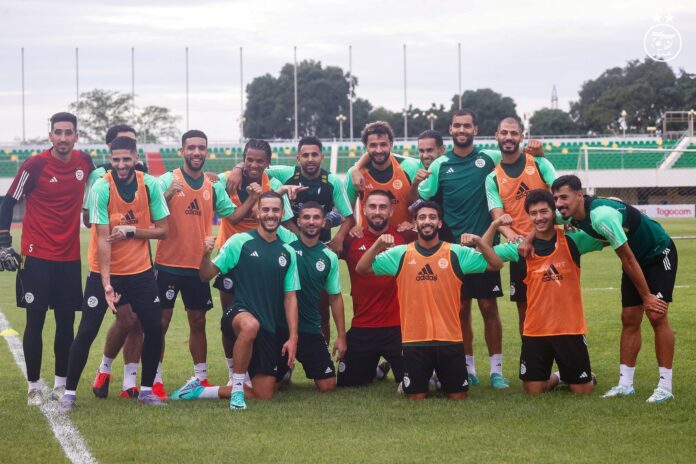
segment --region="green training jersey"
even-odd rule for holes
[[[102,178],[98,178],[92,186],[89,203],[90,219],[90,223],[95,224],[109,224],[109,217],[108,208],[110,189],[108,181]],[[156,178],[148,174],[144,174],[144,180],[149,198],[149,208],[152,221],[157,221],[169,216],[170,213]],[[135,180],[127,184],[116,181],[119,196],[126,202],[132,202],[135,196],[137,189],[137,183]]]
[[[456,156],[452,149],[434,160],[429,169],[432,174],[419,185],[419,195],[426,201],[441,194],[444,220],[455,238],[459,237],[462,233],[471,233],[482,236],[489,226],[492,220],[489,212],[485,186],[486,178],[494,169],[501,159],[501,152],[491,150],[482,150],[475,147],[471,154],[465,157]]]
[[[309,247],[298,239],[289,244],[296,251],[297,266],[301,289],[297,294],[299,315],[299,332],[321,334],[321,317],[318,310],[318,305],[322,291],[326,291],[330,295],[341,294],[340,279],[338,269],[338,256],[319,241],[314,247]],[[286,320],[281,317],[279,323],[281,327],[287,328]]]
[[[290,203],[288,199],[287,195],[283,195],[283,215],[281,221],[282,222],[293,219],[293,215]],[[238,190],[238,194],[241,201],[244,202],[248,197],[248,193],[246,192],[246,188],[250,183],[248,178],[244,177],[241,186]],[[281,182],[269,176],[269,183],[272,190],[276,191],[284,185]],[[225,172],[218,174],[219,180],[218,182],[226,188],[226,181],[227,177]]]
[[[297,270],[295,250],[278,239],[268,242],[260,236],[257,230],[247,232],[234,234],[227,241],[213,260],[213,264],[224,274],[231,271],[235,287],[235,296],[233,307],[249,312],[257,319],[264,330],[275,334],[279,315],[283,313],[285,292],[301,290]]]
[[[489,211],[498,208],[503,208],[503,203],[499,193],[498,183],[496,179],[496,172],[492,171],[486,178],[485,184],[488,206]],[[555,169],[549,160],[540,156],[534,159],[539,173],[543,181],[550,187],[555,180],[557,176]],[[523,152],[518,160],[511,164],[499,163],[503,170],[510,178],[518,178],[522,173],[526,163],[526,158]]]
[[[85,188],[83,199],[83,204],[82,209],[87,210],[89,209],[88,205],[91,189],[96,180],[100,178],[108,171],[103,167],[99,167],[90,172],[86,183]]]

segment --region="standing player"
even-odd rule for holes
[[[54,389],[51,397],[58,399],[65,387],[69,351],[73,338],[74,311],[79,308],[82,297],[81,279],[79,211],[87,178],[94,167],[90,155],[73,149],[78,139],[77,120],[73,114],[63,112],[52,115],[49,137],[53,147],[28,159],[23,163],[6,194],[0,212],[0,270],[18,271],[16,285],[17,306],[25,308],[27,320],[23,340],[23,346],[28,382],[28,404],[39,406],[43,403],[40,379],[43,346],[42,333],[48,307],[54,309],[56,328],[54,343],[55,365]],[[14,205],[23,198],[27,199],[21,239],[21,259],[12,247],[10,231]]]
[[[368,385],[374,379],[380,357],[384,357],[393,369],[395,380],[401,382],[403,375],[403,359],[401,355],[401,339],[398,296],[395,278],[387,276],[364,276],[355,271],[357,263],[367,250],[384,234],[392,235],[396,244],[404,244],[408,242],[406,235],[411,233],[400,233],[388,224],[393,212],[393,205],[389,193],[379,190],[373,190],[364,198],[366,222],[360,238],[349,237],[344,246],[344,250],[341,256],[346,262],[350,277],[354,316],[347,334],[347,352],[339,364],[337,383],[339,387]]]
[[[90,273],[87,279],[82,307],[83,314],[77,334],[70,350],[66,391],[59,403],[59,411],[68,412],[75,407],[77,386],[88,357],[90,347],[99,331],[107,306],[119,317],[119,307],[129,303],[140,321],[144,334],[142,358],[143,370],[138,400],[141,404],[164,405],[152,392],[155,373],[161,350],[161,311],[156,282],[150,259],[149,240],[166,238],[168,209],[155,178],[134,169],[137,149],[134,139],[122,136],[112,141],[110,158],[113,169],[93,184],[90,205],[90,221],[92,225],[92,236],[89,248],[89,263]]]
[[[246,409],[244,394],[244,381],[247,370],[251,379],[253,397],[260,399],[271,399],[274,395],[279,354],[287,354],[289,367],[294,363],[298,337],[298,315],[296,291],[300,289],[296,263],[295,250],[278,238],[277,233],[283,213],[283,198],[275,192],[264,192],[259,199],[257,209],[258,227],[254,230],[234,235],[227,241],[213,261],[209,258],[215,244],[207,238],[199,272],[201,280],[208,281],[219,273],[230,273],[235,283],[235,299],[232,305],[225,308],[221,321],[222,336],[233,341],[233,370],[230,408],[234,410]],[[290,336],[280,350],[276,343],[275,334],[281,306],[284,308]]]
[[[430,174],[428,170],[433,161],[445,153],[446,149],[442,136],[438,131],[432,130],[425,130],[417,138],[420,163],[418,165],[418,169],[414,177],[409,194],[408,200],[411,204],[419,199],[418,190],[420,185]],[[441,204],[441,198],[435,201]]]
[[[418,237],[416,242],[406,245],[394,246],[394,237],[384,233],[362,257],[355,268],[357,272],[364,275],[380,275],[395,276],[399,294],[404,365],[403,389],[408,399],[421,400],[427,397],[431,375],[435,371],[445,393],[452,399],[466,399],[468,387],[466,361],[459,315],[461,303],[461,286],[466,274],[502,269],[503,263],[490,246],[477,236],[472,237],[480,252],[463,246],[441,241],[438,236],[442,223],[440,206],[431,201],[426,201],[417,206],[414,213]],[[491,229],[498,225],[493,222]]]
[[[496,137],[502,156],[500,164],[487,176],[485,183],[488,207],[494,220],[505,213],[511,215],[513,219],[512,225],[499,227],[498,231],[510,242],[517,242],[524,239],[533,229],[533,223],[525,209],[525,198],[530,191],[537,189],[550,190],[550,186],[556,177],[555,168],[546,158],[533,156],[520,151],[520,144],[524,138],[522,125],[516,118],[504,118],[499,124],[496,133]],[[526,287],[523,279],[524,262],[515,260],[510,262],[510,299],[517,304],[520,334],[522,334],[527,303]]]
[[[520,376],[525,392],[535,394],[549,391],[557,386],[561,378],[568,385],[571,392],[578,394],[590,394],[593,389],[593,379],[585,337],[586,327],[580,284],[580,256],[588,252],[602,250],[603,244],[580,230],[564,234],[563,229],[554,227],[555,217],[554,196],[545,188],[529,191],[523,204],[536,233],[532,244],[534,252],[525,260],[520,257],[517,250],[519,243],[515,242],[497,246],[496,251],[504,261],[519,262],[519,278],[527,285],[528,306],[522,334],[522,348],[520,358]],[[554,359],[558,365],[559,372],[550,374]]]
[[[674,353],[674,335],[668,320],[668,305],[671,301],[677,271],[678,257],[675,245],[661,225],[644,215],[634,207],[612,199],[584,196],[580,179],[576,176],[566,175],[558,178],[552,185],[556,207],[564,219],[572,219],[571,224],[598,239],[609,243],[620,259],[623,271],[621,287],[622,299],[622,327],[620,349],[620,371],[619,384],[605,393],[604,397],[615,397],[635,394],[633,380],[636,362],[641,343],[641,323],[645,310],[655,335],[655,347],[659,373],[659,382],[653,393],[648,399],[648,403],[661,403],[672,399],[672,364]]]

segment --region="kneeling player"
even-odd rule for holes
[[[588,252],[601,250],[604,246],[601,242],[580,231],[565,234],[562,229],[554,227],[555,207],[553,195],[547,190],[538,189],[531,192],[526,196],[525,207],[535,229],[533,251],[526,260],[520,259],[517,250],[519,244],[511,243],[497,246],[496,251],[503,260],[521,263],[527,290],[528,305],[524,322],[520,360],[520,376],[526,393],[539,394],[554,389],[562,378],[572,392],[578,394],[590,394],[593,389],[591,366],[585,338],[586,328],[580,285],[580,255]],[[559,372],[552,374],[551,370],[554,359],[559,367]]]

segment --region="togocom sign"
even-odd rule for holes
[[[633,206],[651,218],[694,218],[696,215],[696,205],[692,204],[677,204],[673,205],[635,205]]]

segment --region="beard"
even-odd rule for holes
[[[277,220],[274,225],[275,226],[269,226],[267,225],[267,221],[263,219],[259,221],[262,228],[267,232],[274,232],[279,228],[280,224],[280,220]]]
[[[499,148],[502,153],[510,155],[511,154],[518,153],[520,144],[518,143],[514,143],[513,141],[513,148],[510,150],[506,150],[503,148],[504,144],[499,142],[499,144],[498,142]]]
[[[418,236],[422,239],[428,241],[429,241],[433,239],[438,236],[439,230],[437,227],[433,227],[432,231],[429,233],[425,233],[421,228],[417,228]]]
[[[456,137],[452,137],[453,144],[459,148],[467,148],[469,147],[473,144],[474,140],[474,136],[469,136],[471,137],[467,137],[466,141],[462,143],[458,141]]]
[[[374,230],[379,231],[383,230],[387,228],[389,223],[387,218],[384,218],[384,219],[381,224],[376,223],[368,218],[366,218],[366,223],[367,221],[368,226]]]
[[[204,161],[203,159],[199,167],[197,168],[193,166],[191,161],[190,160],[185,158],[184,160],[187,166],[190,170],[195,172],[197,171],[201,171],[205,163],[205,159]]]

